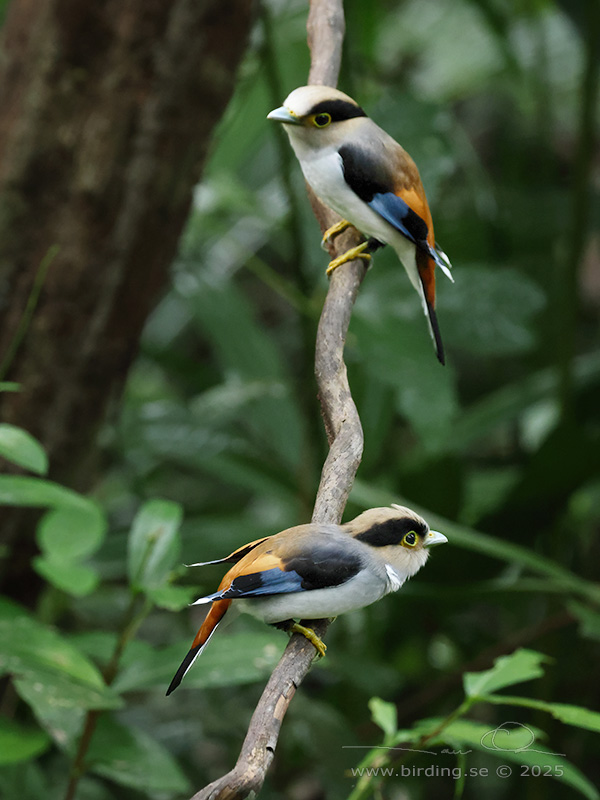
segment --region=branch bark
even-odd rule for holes
[[[359,416],[351,395],[344,358],[344,347],[353,305],[366,271],[364,260],[356,260],[333,272],[319,324],[316,343],[315,370],[323,419],[330,447],[323,469],[312,518],[314,523],[339,523],[362,456],[363,434]],[[275,751],[283,718],[296,691],[309,670],[315,654],[314,647],[302,635],[294,635],[273,672],[254,712],[237,763],[231,771],[195,794],[191,800],[236,800],[260,791]],[[342,0],[312,0],[307,25],[311,62],[309,83],[336,86],[340,67],[343,38],[345,27]],[[340,219],[309,190],[309,198],[322,232]],[[349,230],[336,238],[331,250],[332,256],[345,251],[360,241],[357,231]],[[321,637],[330,625],[328,619],[309,623]]]

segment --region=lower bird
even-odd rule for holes
[[[307,181],[321,201],[344,219],[325,232],[323,239],[324,245],[347,226],[352,225],[368,239],[329,263],[328,274],[342,264],[355,258],[370,258],[369,253],[386,243],[393,247],[421,298],[439,362],[445,363],[444,350],[435,310],[435,266],[439,267],[452,281],[450,260],[435,242],[432,218],[418,169],[410,156],[396,141],[377,125],[351,97],[331,87],[313,85],[296,88],[285,100],[283,106],[270,112],[267,118],[283,124]]]
[[[407,507],[392,505],[368,510],[344,525],[310,523],[297,526],[247,544],[224,558],[189,566],[204,566],[208,564],[233,563],[215,592],[199,599],[194,604],[212,603],[210,609],[167,691],[167,696],[175,690],[204,648],[232,603],[239,609],[287,631],[301,633],[312,642],[320,655],[325,654],[325,645],[312,629],[293,621],[329,618],[369,605],[391,592],[395,592],[427,562],[430,546],[447,542],[446,536],[430,529],[421,517]]]

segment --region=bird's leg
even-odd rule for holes
[[[372,237],[366,241],[348,251],[332,261],[328,266],[325,274],[329,275],[340,265],[356,258],[362,258],[366,260],[370,260],[371,256],[370,254],[374,252],[378,249],[385,246],[385,244]]]
[[[319,657],[323,657],[327,648],[325,644],[313,629],[304,626],[291,620],[285,620],[280,622],[271,623],[272,626],[285,631],[291,635],[294,633],[299,633],[305,636],[313,645],[317,651]]]
[[[307,627],[295,622],[289,627],[288,632],[292,634],[295,633],[299,633],[305,636],[313,645],[317,651],[319,657],[323,657],[327,648],[325,644],[312,628]]]
[[[341,220],[341,221],[332,226],[325,231],[322,238],[321,243],[321,247],[326,250],[328,245],[338,234],[342,232],[352,224],[346,220]]]
[[[340,256],[330,262],[325,273],[329,275],[337,268],[343,264],[353,260],[357,258],[361,258],[370,261],[371,257],[369,253],[364,251],[370,248],[369,242],[367,241],[361,243],[361,244],[350,249]]]

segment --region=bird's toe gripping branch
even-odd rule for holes
[[[351,227],[351,223],[346,220],[341,220],[341,221],[332,226],[325,231],[323,235],[321,243],[321,247],[326,250],[330,242],[339,234],[345,230],[349,227]]]
[[[370,261],[372,256],[366,251],[371,247],[368,240],[355,247],[353,247],[337,258],[331,261],[327,267],[326,274],[329,275],[336,269],[343,264],[353,260],[357,258],[361,258]]]
[[[327,648],[325,644],[312,628],[307,627],[295,622],[288,628],[288,633],[292,634],[295,633],[300,633],[311,642],[317,651],[318,657],[323,657]]]

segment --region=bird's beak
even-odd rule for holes
[[[429,547],[449,542],[447,538],[443,533],[431,530],[427,535],[424,542],[423,547]]]
[[[267,119],[280,122],[286,124],[292,124],[297,125],[301,124],[300,120],[284,106],[272,110],[267,116]]]

